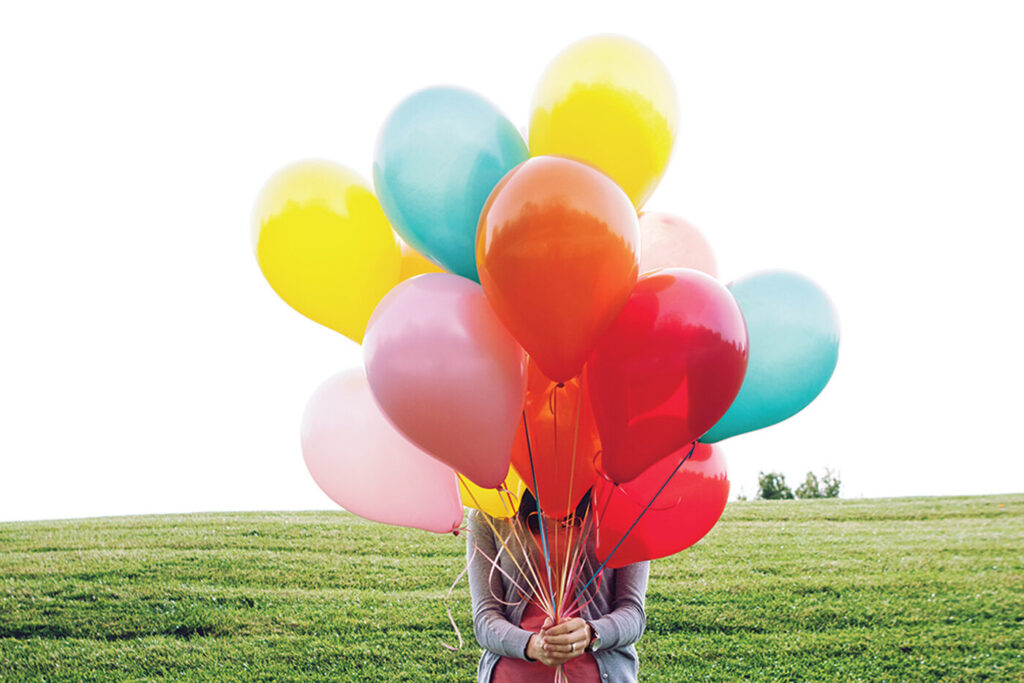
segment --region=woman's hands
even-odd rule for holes
[[[553,658],[544,646],[543,632],[537,633],[531,635],[526,648],[526,656],[531,660],[538,661],[547,666],[551,667],[555,667],[567,660]]]
[[[529,658],[537,660],[550,667],[556,667],[584,654],[591,640],[590,626],[582,618],[574,618],[566,620],[554,626],[549,617],[544,623],[540,632],[531,636],[527,644],[526,653]]]

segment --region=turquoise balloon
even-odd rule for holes
[[[453,273],[478,281],[475,253],[475,237],[480,213],[491,191],[507,172],[528,158],[528,148],[519,130],[491,104],[472,92],[450,87],[434,87],[414,94],[399,104],[386,121],[377,142],[373,174],[376,192],[385,214],[397,232],[410,246]]]
[[[711,443],[778,423],[796,414],[814,400],[831,378],[838,359],[839,329],[837,313],[827,295],[814,283],[801,275],[780,271],[770,271],[747,276],[728,285],[744,316],[748,328],[749,356],[746,374],[737,397],[725,415],[699,441]]]

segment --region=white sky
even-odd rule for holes
[[[670,170],[647,208],[681,214],[706,232],[726,281],[761,268],[786,267],[811,276],[831,294],[840,312],[843,336],[836,375],[814,405],[784,424],[724,442],[735,492],[755,493],[757,470],[781,469],[795,486],[808,469],[839,468],[846,497],[1024,492],[1024,456],[1019,431],[1024,364],[1018,351],[1024,204],[1024,10],[1019,3],[856,2],[546,3],[164,3],[4,3],[0,12],[0,320],[0,520],[185,511],[334,507],[306,473],[299,449],[299,417],[318,383],[360,357],[354,344],[291,311],[263,280],[249,245],[249,209],[263,181],[282,164],[309,156],[335,159],[370,177],[374,139],[389,109],[416,89],[437,84],[461,84],[494,101],[517,125],[526,126],[532,89],[545,65],[566,45],[591,33],[615,31],[643,41],[660,55],[675,78],[684,114]]]

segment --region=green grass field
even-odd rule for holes
[[[440,644],[456,642],[445,612],[444,595],[464,564],[463,539],[372,524],[341,512],[204,514],[0,524],[0,680],[223,679],[385,681],[472,681],[479,652],[472,636],[466,583],[459,584],[450,603],[467,644],[453,653]],[[985,497],[730,503],[723,520],[704,541],[677,556],[653,563],[648,603],[648,630],[639,646],[643,681],[736,680],[1024,680],[1024,494]]]

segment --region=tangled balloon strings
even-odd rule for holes
[[[533,599],[554,622],[579,614],[587,603],[579,600],[572,587],[578,584],[587,565],[586,545],[594,527],[594,514],[589,505],[580,519],[572,511],[572,491],[575,484],[573,476],[579,441],[579,416],[582,409],[582,392],[576,399],[570,466],[569,490],[564,519],[570,522],[555,523],[544,509],[534,461],[530,424],[524,409],[522,420],[531,472],[530,476],[537,499],[537,512],[531,512],[525,522],[515,509],[515,500],[505,483],[495,489],[500,495],[508,516],[510,527],[508,534],[502,534],[488,515],[481,516],[500,546],[493,558],[471,539],[472,550],[466,567],[455,580],[446,597],[446,611],[462,646],[461,634],[451,615],[450,596],[455,586],[467,572],[474,559],[479,556],[490,564],[488,583],[492,598],[504,605],[513,605],[495,594],[491,579],[496,571],[500,573],[517,592],[521,601]],[[557,390],[549,398],[551,413],[556,416],[552,424],[556,455],[559,450],[557,412]],[[512,577],[501,565],[501,555],[506,554],[519,573],[519,577]],[[530,533],[529,524],[535,516],[540,534]],[[567,680],[561,666],[555,672],[555,681]],[[475,506],[479,504],[472,489],[467,487],[467,492]],[[457,649],[443,642],[447,649]],[[460,473],[459,479],[465,481]]]
[[[575,471],[583,390],[581,378],[574,417],[573,445],[569,457],[569,472],[568,493],[563,519],[572,519],[573,523],[553,528],[556,543],[560,532],[567,533],[564,556],[560,562],[558,584],[554,585],[551,573],[551,556],[549,532],[534,464],[526,411],[523,412],[523,422],[534,493],[537,501],[537,514],[549,591],[551,608],[547,615],[556,623],[567,615],[579,601],[566,602],[566,596],[571,594],[571,587],[576,583],[582,569],[587,539],[592,529],[592,516],[590,507],[585,511],[583,520],[577,520],[572,510]],[[559,448],[558,437],[558,391],[564,388],[564,383],[558,383],[549,398],[549,407],[553,416],[552,427],[556,467],[562,459],[558,457]],[[577,522],[581,531],[576,534]]]
[[[559,604],[564,603],[564,597],[569,591],[570,586],[576,582],[587,539],[592,530],[591,506],[587,506],[577,543],[573,537],[573,531],[570,532],[570,539],[566,549],[566,558],[562,565],[562,579],[560,583]],[[572,512],[572,506],[578,449],[583,390],[582,374],[579,378],[579,389],[574,413],[573,442],[570,456],[568,493],[564,518],[568,518]],[[556,464],[561,460],[557,458],[558,446],[558,389],[564,388],[564,384],[560,382],[550,396],[550,407],[553,417],[554,445],[556,456],[555,460]],[[561,616],[567,616],[565,608]],[[538,496],[538,510],[541,510]],[[569,526],[570,530],[575,529],[575,526]]]
[[[586,563],[585,542],[592,530],[592,511],[588,508],[581,521],[579,534],[575,534],[575,525],[557,526],[545,525],[547,532],[553,535],[557,546],[560,533],[568,534],[565,557],[559,569],[558,585],[553,584],[550,562],[545,561],[548,582],[543,581],[538,574],[537,564],[541,561],[540,554],[543,550],[519,516],[510,517],[511,530],[508,535],[502,537],[488,518],[484,517],[498,541],[500,547],[492,558],[475,542],[471,540],[472,550],[465,569],[459,575],[449,590],[445,600],[449,620],[456,632],[461,648],[462,642],[461,634],[451,615],[450,597],[455,585],[469,569],[475,557],[480,556],[490,564],[487,585],[493,599],[502,605],[515,605],[531,599],[536,602],[553,623],[576,616],[590,601],[580,602],[578,597],[566,602],[566,596],[571,595],[571,586],[577,583]],[[495,594],[492,578],[495,572],[499,572],[518,593],[520,601],[512,603]],[[529,588],[525,588],[500,565],[502,553],[507,554],[519,570]],[[522,559],[533,580],[524,573],[512,550],[513,537],[522,552]],[[554,682],[559,683],[569,680],[561,664],[555,669]],[[441,641],[443,646],[451,650],[457,649]],[[534,515],[543,516],[541,512],[531,512],[530,517]],[[529,536],[530,540],[524,543],[523,536]]]
[[[594,504],[588,505],[580,520],[571,509],[574,466],[570,467],[569,496],[562,524],[555,524],[544,510],[533,458],[529,422],[524,410],[522,418],[531,470],[530,477],[537,500],[537,511],[528,514],[535,515],[540,538],[529,532],[529,527],[515,511],[515,500],[505,483],[496,489],[508,514],[510,529],[507,534],[501,533],[488,515],[482,517],[500,545],[494,557],[488,556],[475,541],[471,540],[472,551],[466,565],[450,588],[445,600],[449,620],[455,630],[461,647],[464,642],[451,614],[450,597],[455,586],[467,572],[477,555],[490,564],[488,585],[492,598],[503,605],[516,605],[495,594],[491,579],[495,572],[500,573],[519,596],[519,602],[533,599],[555,623],[579,615],[594,598],[602,579],[602,572],[615,553],[653,505],[679,470],[693,456],[697,443],[693,443],[601,563],[591,572],[584,571],[588,565],[586,554],[587,541],[601,513]],[[579,417],[582,405],[582,392],[577,399],[572,449],[569,460],[572,466],[578,454]],[[549,398],[553,421],[555,449],[558,453],[557,418],[558,389]],[[501,555],[506,554],[518,571],[519,577],[512,576],[501,565]],[[567,680],[563,667],[559,666],[555,673],[555,682]],[[561,559],[553,573],[552,558]],[[564,554],[558,550],[564,539]],[[579,585],[585,572],[590,576]],[[588,598],[588,589],[593,585],[594,589]],[[476,503],[474,495],[469,489],[470,498]],[[458,649],[442,642],[447,649]]]
[[[456,585],[469,570],[474,558],[478,555],[490,564],[488,584],[492,597],[501,604],[513,605],[494,594],[491,578],[498,571],[519,594],[520,601],[534,599],[554,622],[578,616],[595,597],[605,566],[664,490],[676,473],[692,456],[697,446],[695,441],[609,553],[580,588],[574,591],[570,588],[577,584],[586,564],[586,540],[593,531],[595,517],[600,515],[592,505],[588,506],[580,523],[580,530],[577,535],[575,523],[553,526],[545,522],[538,495],[538,511],[530,514],[538,517],[538,527],[542,530],[540,547],[519,516],[510,514],[511,532],[503,536],[485,514],[484,518],[501,545],[494,557],[490,557],[472,540],[472,552],[465,567],[450,588],[445,600],[448,617],[458,638],[460,649],[464,641],[451,613],[450,597]],[[552,547],[546,535],[553,534],[557,542],[559,533],[567,533],[569,538],[557,586],[553,585],[550,561]],[[523,586],[500,565],[501,553],[506,553],[519,571],[527,586]],[[536,565],[537,550],[542,550],[548,582],[542,581]],[[555,670],[554,681],[560,683],[568,681],[563,664]],[[511,547],[513,538],[522,552],[522,565]],[[511,502],[511,494],[504,485],[498,489]],[[595,588],[587,599],[587,590],[593,584]],[[442,645],[451,650],[458,649],[442,641]],[[533,553],[526,550],[531,541]],[[524,543],[524,536],[528,536],[531,540]],[[523,569],[523,565],[530,571],[528,575]],[[572,594],[572,598],[566,601],[566,596]]]

